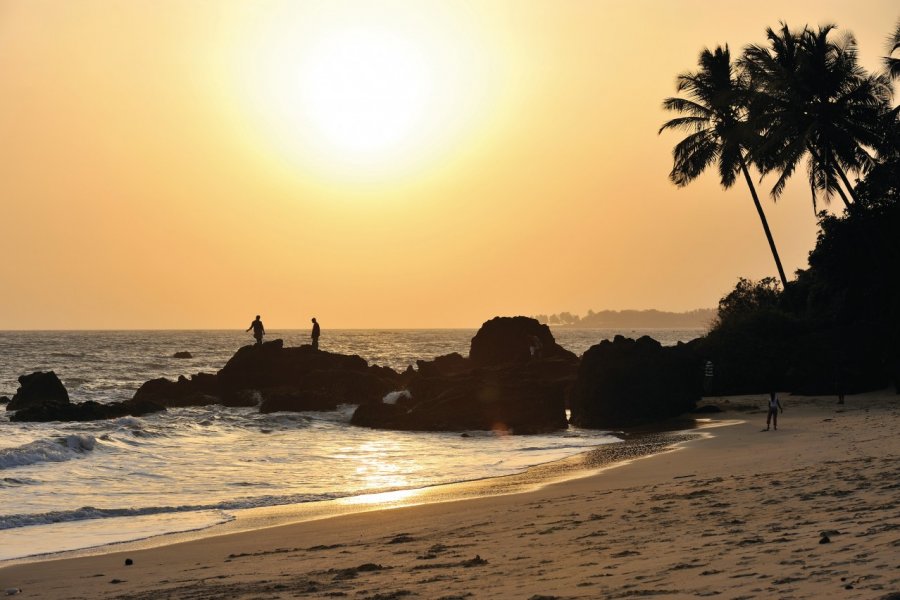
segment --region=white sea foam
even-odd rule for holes
[[[387,394],[382,398],[382,403],[391,405],[395,404],[402,398],[408,399],[412,397],[410,392],[407,390],[400,391],[394,391]]]
[[[16,447],[0,449],[0,470],[7,469],[44,462],[61,462],[80,457],[85,453],[93,450],[96,444],[96,439],[90,435],[68,435],[61,438],[38,440]]]

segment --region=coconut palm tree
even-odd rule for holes
[[[780,30],[767,29],[768,47],[752,45],[746,48],[740,63],[748,72],[756,91],[751,107],[751,119],[757,129],[764,132],[764,140],[754,151],[753,159],[763,172],[780,171],[772,192],[773,198],[778,198],[798,165],[806,158],[814,211],[819,192],[828,201],[833,193],[837,193],[848,208],[857,200],[847,172],[859,173],[872,164],[872,156],[866,151],[880,143],[879,120],[890,99],[890,81],[883,75],[871,75],[858,65],[856,39],[848,33],[834,40],[835,25],[825,25],[813,30],[807,28],[794,32],[783,22]]]
[[[890,77],[894,79],[900,78],[900,58],[895,58],[893,53],[897,52],[900,53],[900,21],[898,21],[894,34],[889,38],[888,45],[889,49],[888,54],[884,59],[884,63]]]
[[[674,163],[669,177],[679,188],[687,185],[709,167],[716,163],[722,186],[727,189],[734,184],[739,173],[743,174],[759,216],[783,285],[788,283],[765,215],[749,172],[748,161],[749,148],[756,142],[757,135],[747,122],[747,103],[750,96],[746,82],[734,69],[727,44],[712,51],[704,49],[699,56],[699,71],[682,73],[677,78],[677,91],[687,97],[671,97],[664,100],[663,108],[683,115],[667,121],[660,129],[659,134],[668,129],[681,129],[692,132],[673,148]]]

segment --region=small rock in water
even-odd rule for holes
[[[831,542],[831,541],[828,535],[822,534],[822,535],[819,541],[819,544],[826,544]]]
[[[173,358],[180,359],[189,359],[193,358],[192,354],[190,352],[186,351],[178,351],[173,354]]]
[[[9,596],[14,595],[20,594],[22,590],[19,588],[17,588],[12,587],[5,590],[5,594]]]
[[[131,558],[127,558],[126,560],[125,558],[125,563],[123,563],[127,566],[129,566],[133,565],[133,561]]]

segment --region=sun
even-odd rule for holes
[[[270,164],[288,168],[294,176],[311,177],[319,181],[348,183],[395,179],[423,173],[472,141],[497,105],[498,66],[485,46],[477,24],[456,15],[449,6],[430,3],[394,5],[284,2],[279,9],[247,14],[234,30],[227,68],[242,114],[250,117],[241,131],[247,141],[273,158]]]
[[[386,31],[353,29],[336,33],[321,41],[312,48],[300,67],[296,83],[296,115],[307,121],[307,125],[339,152],[360,157],[397,150],[413,137],[417,127],[422,127],[433,92],[432,75],[418,50],[410,41]]]

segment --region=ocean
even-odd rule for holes
[[[255,408],[197,407],[174,409],[140,418],[129,417],[87,423],[12,423],[0,407],[0,561],[201,529],[232,520],[243,509],[306,503],[508,475],[576,454],[598,445],[619,441],[612,433],[574,428],[548,435],[508,436],[488,432],[448,433],[394,432],[349,426],[353,405],[329,412],[259,414]],[[0,333],[0,396],[13,397],[20,374],[53,369],[64,383],[73,402],[127,400],[145,380],[219,370],[240,346],[253,342],[247,333],[236,331],[41,331]],[[362,356],[371,363],[403,370],[416,361],[456,351],[466,356],[475,330],[325,330],[319,346],[324,350]],[[560,329],[553,332],[559,344],[580,355],[592,345],[618,334],[634,337],[647,334],[667,345],[702,335],[701,330],[632,330]],[[308,343],[308,331],[268,331],[267,340],[283,338],[287,347]],[[190,351],[192,359],[171,358],[176,351]]]

